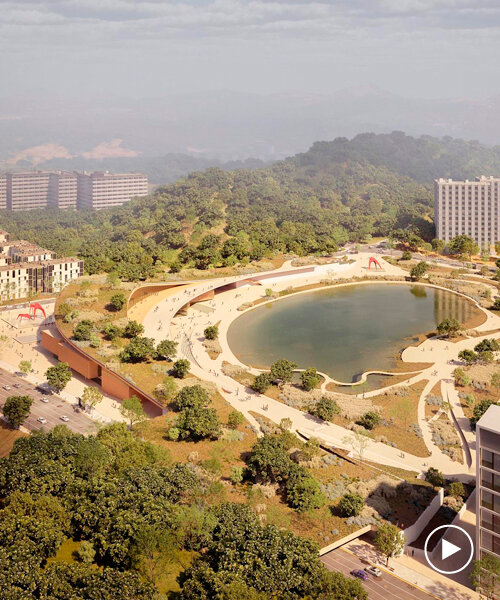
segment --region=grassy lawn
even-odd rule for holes
[[[3,420],[0,420],[0,457],[8,456],[16,440],[21,437],[25,437],[27,434],[15,429],[11,429]]]
[[[396,443],[398,449],[408,452],[417,456],[428,457],[429,453],[422,438],[419,438],[414,432],[407,430],[410,424],[418,422],[417,414],[419,397],[427,382],[425,380],[405,389],[409,391],[407,395],[400,395],[399,389],[390,391],[372,398],[374,404],[380,408],[380,413],[383,419],[393,421],[393,425],[389,426],[379,426],[374,428],[371,433],[372,437],[385,436],[388,440]],[[406,413],[406,429],[405,426],[405,419],[403,416],[405,406],[409,407]]]

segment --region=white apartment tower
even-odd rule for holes
[[[450,179],[435,179],[435,215],[436,237],[446,242],[459,235],[466,235],[474,239],[480,247],[500,241],[500,178],[480,176],[474,181],[454,181]]]

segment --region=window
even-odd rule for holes
[[[485,510],[481,510],[481,526],[487,529],[496,533],[500,534],[500,515],[495,515]]]
[[[481,531],[481,547],[487,550],[496,554],[500,555],[500,538],[486,531]]]
[[[500,492],[500,475],[495,474],[485,470],[486,469],[481,469],[481,486],[482,486],[495,491]]]

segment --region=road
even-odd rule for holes
[[[368,592],[369,600],[428,600],[436,598],[418,589],[385,571],[384,571],[381,577],[377,578],[370,575],[368,580],[362,584]],[[341,548],[339,548],[321,557],[321,559],[328,569],[334,571],[339,571],[346,575],[350,576],[350,572],[354,569],[363,569],[366,565],[357,557],[346,551]]]
[[[88,433],[96,431],[96,426],[94,422],[84,414],[75,410],[73,406],[66,402],[56,395],[46,395],[48,403],[43,402],[39,399],[45,396],[36,390],[34,385],[26,381],[23,377],[12,374],[0,368],[0,409],[3,409],[4,404],[7,397],[13,395],[28,395],[34,399],[31,409],[31,413],[24,425],[28,430],[35,431],[42,429],[48,430],[55,426],[63,423],[60,417],[65,415],[70,419],[66,424],[72,431],[79,433]],[[37,419],[42,416],[47,420],[46,424],[39,423]],[[7,384],[12,388],[8,391],[2,388]],[[21,386],[16,388],[14,384]]]

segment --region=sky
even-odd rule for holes
[[[61,97],[90,98],[157,98],[165,95],[207,90],[231,90],[264,94],[285,93],[330,93],[348,88],[370,84],[406,97],[479,99],[500,94],[498,59],[500,55],[500,0],[55,0],[0,0],[0,99],[19,98],[33,102]]]

